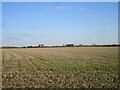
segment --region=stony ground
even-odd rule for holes
[[[98,88],[117,88],[119,87],[118,76],[118,48],[116,47],[68,47],[64,48],[34,48],[14,49],[3,49],[2,52],[2,57],[3,61],[2,62],[3,69],[2,78],[3,88],[12,88],[10,87],[17,88],[59,88],[66,88],[64,87],[71,88],[91,88],[89,87]]]

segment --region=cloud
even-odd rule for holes
[[[60,10],[63,9],[68,9],[70,7],[64,6],[56,6],[55,8]]]
[[[78,8],[79,11],[86,11],[86,9],[84,8]]]

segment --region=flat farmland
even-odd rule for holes
[[[26,48],[6,49],[2,49],[2,64],[3,68],[2,72],[2,80],[3,88],[93,88],[117,88],[119,87],[118,74],[118,48],[116,47],[67,47],[61,48],[63,47],[59,48]]]

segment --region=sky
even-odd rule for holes
[[[116,2],[3,2],[2,5],[2,45],[5,46],[19,46],[36,45],[40,44],[49,45],[61,45],[69,43],[78,44],[117,44],[118,42],[118,3]]]

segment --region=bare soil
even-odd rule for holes
[[[3,69],[2,78],[3,88],[117,88],[119,87],[118,74],[118,48],[116,47],[68,47],[64,48],[33,48],[13,49],[3,49],[2,52],[2,63]]]

